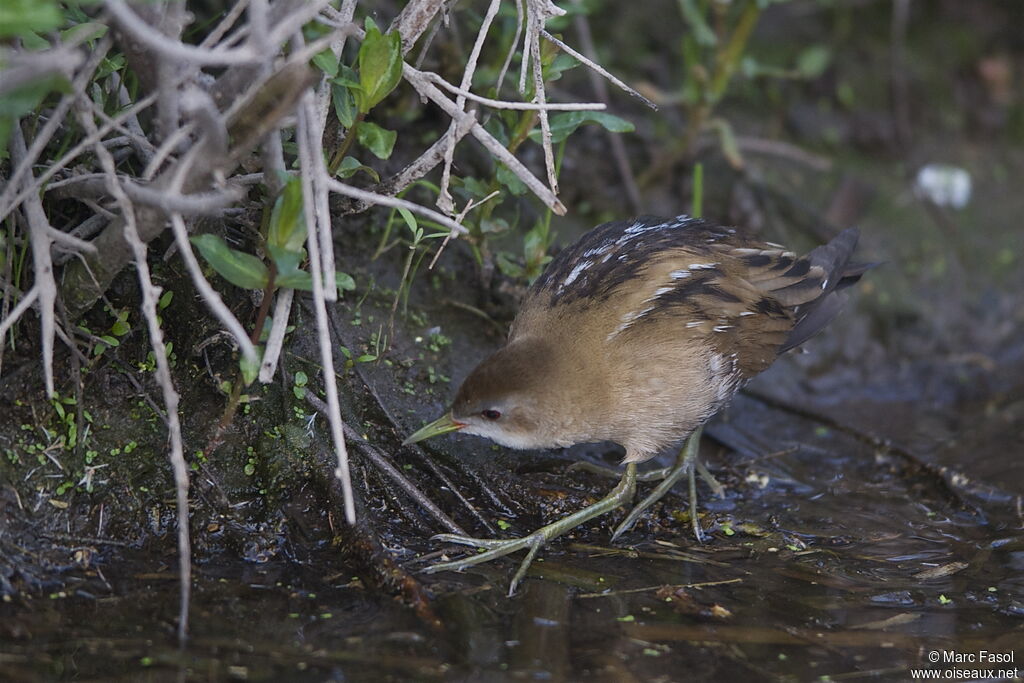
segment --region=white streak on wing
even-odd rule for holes
[[[716,332],[721,332],[725,331],[735,326],[732,325],[719,325],[712,328]]]
[[[712,353],[709,360],[709,373],[716,392],[716,397],[719,402],[727,400],[732,394],[735,388],[738,377],[736,370],[736,357],[734,353],[728,362],[723,354]]]
[[[756,313],[752,311],[744,311],[739,314],[741,316],[739,317],[744,317],[749,316],[757,314]]]
[[[655,306],[649,306],[637,312],[637,311],[628,312],[621,316],[621,324],[613,331],[607,335],[606,340],[610,341],[614,337],[621,332],[627,329],[637,320],[653,310],[654,310]]]
[[[688,270],[680,269],[680,270],[671,271],[670,275],[673,280],[679,279],[683,279],[688,277],[692,274]]]
[[[559,292],[561,292],[567,287],[571,285],[579,276],[582,273],[589,267],[594,264],[589,259],[588,260],[584,260],[577,264],[559,287]]]
[[[694,328],[700,326],[705,322],[703,321],[691,321],[686,324],[686,328]]]
[[[697,270],[712,269],[719,265],[716,261],[715,263],[702,264],[696,263],[688,265],[690,270]]]
[[[671,227],[671,224],[667,223],[648,224],[637,221],[625,230],[624,234],[632,236],[635,235],[639,235],[651,231],[665,229]]]
[[[675,288],[671,287],[661,287],[656,289],[653,295],[644,300],[644,303],[648,303],[653,301],[662,295],[672,291]]]

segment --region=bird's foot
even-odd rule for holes
[[[683,476],[687,476],[689,485],[689,508],[694,536],[698,542],[703,542],[704,538],[699,523],[695,477],[695,472],[699,471],[715,492],[724,498],[724,489],[698,459],[699,445],[702,430],[698,429],[688,439],[681,450],[674,465],[666,470],[661,482],[641,502],[636,505],[616,528],[611,537],[612,542],[631,528],[645,511],[664,496]]]
[[[434,539],[483,549],[484,552],[457,560],[434,564],[424,569],[427,574],[443,571],[460,571],[524,549],[528,551],[511,581],[508,593],[512,597],[517,586],[525,576],[537,553],[547,542],[596,517],[611,511],[632,499],[635,491],[636,475],[636,464],[628,464],[618,485],[606,496],[599,501],[555,522],[542,527],[523,537],[511,539],[483,539],[451,534],[439,534]]]
[[[511,581],[508,592],[509,598],[513,595],[517,586],[524,577],[539,549],[554,537],[544,533],[549,527],[544,527],[526,536],[512,539],[482,539],[452,534],[441,534],[434,536],[432,540],[437,540],[484,549],[484,552],[457,560],[434,564],[424,569],[427,574],[443,571],[462,571],[468,568],[512,553],[525,548],[529,549]]]

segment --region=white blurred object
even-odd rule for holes
[[[939,206],[948,206],[958,210],[964,208],[970,200],[972,189],[972,181],[969,172],[960,167],[946,164],[928,164],[920,169],[917,175],[915,183],[915,189],[935,204]]]

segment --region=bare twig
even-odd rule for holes
[[[464,208],[456,217],[456,221],[461,224],[468,212],[488,201],[495,196],[499,195],[499,191],[496,190],[479,201],[470,198]],[[440,256],[452,238],[457,236],[456,231],[450,231],[446,236],[428,266],[428,270],[432,270]]]
[[[238,0],[231,8],[216,27],[206,36],[200,44],[200,47],[208,48],[218,43],[224,35],[234,24],[242,14],[248,7],[248,0]]]
[[[254,46],[248,45],[238,48],[208,48],[190,45],[168,38],[158,30],[150,26],[121,0],[106,0],[106,7],[122,28],[145,45],[151,51],[166,59],[197,66],[223,66],[243,64],[257,64],[264,59],[264,54]],[[276,46],[297,29],[315,17],[329,0],[312,0],[290,14],[270,31],[266,41]]]
[[[151,180],[167,159],[179,146],[182,141],[192,134],[195,129],[195,124],[190,121],[167,137],[147,164],[141,176],[143,180]]]
[[[515,175],[546,205],[556,214],[564,216],[566,209],[551,190],[538,179],[510,152],[477,122],[470,129],[470,133],[493,155],[498,162],[502,163]],[[424,74],[408,64],[403,64],[403,74],[406,80],[424,97],[435,103],[452,118],[459,120],[470,115],[458,109],[453,102],[440,91]]]
[[[39,295],[39,289],[34,286],[21,297],[17,305],[11,310],[7,316],[0,320],[0,337],[6,334],[8,329],[26,312],[34,305]]]
[[[11,197],[17,192],[26,174],[30,173],[32,167],[54,134],[63,122],[76,97],[83,92],[111,45],[111,40],[105,37],[101,40],[72,84],[72,92],[62,97],[45,124],[35,135],[31,145],[28,149],[23,163],[15,165],[7,184],[0,196],[0,220],[6,217],[8,213],[31,193],[37,190],[43,180],[32,183],[19,195],[16,201],[11,201]]]
[[[47,399],[54,396],[53,363],[53,347],[55,331],[55,316],[54,309],[57,292],[51,257],[51,236],[55,231],[47,220],[40,198],[36,194],[32,194],[25,203],[24,211],[28,224],[33,257],[34,289],[37,293],[40,324],[41,348]],[[20,124],[14,124],[11,137],[11,155],[15,164],[25,163],[27,159],[27,150]],[[24,183],[32,184],[29,177]]]
[[[539,34],[548,18],[564,14],[566,10],[561,10],[548,0],[527,0],[527,32],[525,50],[529,50],[534,84],[534,99],[543,105],[546,101],[546,96],[539,40]],[[554,194],[558,194],[558,185],[549,119],[546,110],[542,109],[537,113],[541,126],[541,141],[549,186]]]
[[[334,249],[329,202],[329,189],[326,181],[330,177],[323,154],[312,154],[309,160],[309,165],[303,165],[304,175],[310,175],[311,198],[314,202],[312,214],[317,223],[315,231],[320,241],[321,269],[313,272],[313,278],[320,278],[324,288],[325,301],[335,302],[339,295],[336,281]],[[319,149],[322,144],[324,130],[320,124],[321,118],[316,108],[316,100],[307,95],[299,104],[299,108],[305,112],[305,116],[299,118],[303,125],[297,126],[297,136],[304,136],[311,149]],[[296,42],[301,41],[301,35],[297,35]]]
[[[259,356],[244,328],[203,275],[202,270],[189,243],[187,229],[180,213],[171,213],[171,224],[176,244],[193,282],[208,307],[232,335],[248,362],[255,366],[259,361]]]
[[[478,58],[487,34],[499,7],[500,0],[491,0],[483,20],[465,67],[461,84],[455,103],[455,108],[461,112],[465,109],[466,94],[470,89]],[[440,189],[436,204],[445,214],[453,214],[453,200],[449,191],[451,167],[453,163],[455,141],[452,136],[445,151]],[[454,117],[449,126],[449,132],[457,126],[457,121]]]
[[[541,35],[546,39],[556,45],[564,51],[582,62],[628,94],[638,99],[651,109],[657,111],[658,108],[656,104],[619,79],[595,62],[563,42],[544,30],[541,30]]]
[[[517,102],[502,100],[496,100],[478,95],[458,87],[450,83],[434,72],[422,72],[425,77],[433,83],[458,96],[497,109],[533,111],[545,110],[550,111],[601,111],[607,109],[607,105],[601,102],[574,103],[522,102]]]
[[[421,155],[401,171],[369,190],[378,195],[391,196],[396,195],[424,176],[443,161],[445,150],[449,143],[448,136],[454,137],[455,143],[462,139],[476,122],[473,111],[460,119],[454,131],[450,129]],[[364,200],[351,200],[349,204],[343,209],[344,213],[360,213],[373,204]]]
[[[187,215],[220,215],[224,210],[244,197],[245,192],[241,187],[229,185],[220,191],[184,195],[179,193],[155,189],[125,180],[122,184],[127,195],[134,201],[161,209],[167,213],[175,212]]]
[[[318,130],[324,130],[332,99],[332,84],[324,73],[317,88],[315,108],[317,113],[316,125]],[[340,9],[336,10],[329,5],[324,8],[323,14],[328,17],[338,27],[346,26],[352,23],[355,8],[356,0],[343,0]],[[335,58],[339,60],[343,50],[349,33],[342,33],[330,44],[330,48]]]
[[[320,246],[322,242],[318,229],[319,225],[314,214],[314,196],[309,174],[302,173],[303,207],[306,223],[308,227],[307,242],[313,285],[312,289],[324,383],[328,407],[327,415],[338,462],[338,466],[335,473],[341,483],[345,504],[345,516],[350,525],[356,521],[354,500],[348,462],[348,456],[340,414],[340,406],[333,360],[333,345],[331,344],[323,285]],[[313,141],[310,134],[312,107],[312,94],[307,92],[298,112],[299,124],[298,128],[299,158],[304,169],[318,169],[322,166],[322,155],[319,151],[319,140]],[[314,156],[321,161],[318,166],[314,160]]]
[[[283,345],[283,341],[286,333],[294,294],[294,290],[289,288],[282,288],[278,290],[272,321],[272,326],[267,339],[260,368],[259,377],[260,382],[266,384],[271,382],[276,372],[277,365]]]
[[[183,444],[178,413],[178,395],[174,387],[157,312],[157,304],[162,290],[153,284],[148,267],[146,246],[140,237],[135,222],[133,206],[117,180],[115,164],[111,155],[98,141],[98,131],[95,123],[83,107],[78,118],[91,137],[97,137],[94,150],[108,178],[110,192],[119,205],[124,221],[125,238],[135,254],[135,264],[143,299],[141,307],[147,322],[150,344],[157,364],[156,377],[161,387],[166,411],[166,421],[171,446],[169,456],[175,478],[178,531],[180,598],[178,632],[179,643],[184,644],[187,636],[191,585],[191,548],[189,534],[188,493],[189,485],[188,470],[183,453]]]
[[[423,215],[461,234],[468,234],[468,229],[444,215],[431,209],[409,201],[376,193],[346,185],[334,179],[328,179],[328,186],[331,191],[374,205],[390,206],[396,208],[404,208],[412,212]]]
[[[261,57],[257,52],[249,47],[230,49],[207,48],[185,44],[177,40],[169,38],[143,20],[122,0],[106,0],[105,4],[106,8],[122,28],[152,51],[166,59],[199,66],[223,66],[237,64],[250,64],[258,61]]]
[[[443,7],[445,0],[411,0],[405,6],[389,27],[389,33],[397,30],[402,38],[402,50],[405,54],[412,48],[422,34],[429,26],[435,14]]]
[[[516,30],[508,51],[496,81],[495,92],[500,93],[504,80],[514,55],[519,45],[523,27],[524,13],[523,0],[516,0],[517,17]]]
[[[0,221],[14,208],[21,204],[27,197],[36,192],[52,177],[88,149],[101,140],[116,126],[131,116],[151,106],[156,100],[156,94],[151,94],[138,102],[133,106],[111,119],[111,122],[97,128],[96,132],[88,135],[58,160],[48,165],[46,171],[25,187],[12,199],[10,197],[15,191],[13,183],[9,182],[8,186],[0,197]]]

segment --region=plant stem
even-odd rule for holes
[[[356,137],[359,124],[365,119],[365,114],[361,112],[356,117],[351,127],[349,127],[340,145],[333,156],[328,167],[329,174],[333,177],[343,161],[348,151],[351,147]]]
[[[238,408],[244,383],[241,369],[237,369],[235,373],[231,392],[220,420],[204,451],[205,456],[209,458],[219,447],[223,442],[224,433],[233,420]],[[250,338],[254,345],[258,344],[268,313],[274,290],[277,272],[275,264],[271,258],[268,265],[269,272],[267,284],[264,289],[264,294]]]
[[[694,164],[693,175],[692,204],[692,216],[695,218],[702,218],[703,212],[703,164],[699,162]]]

